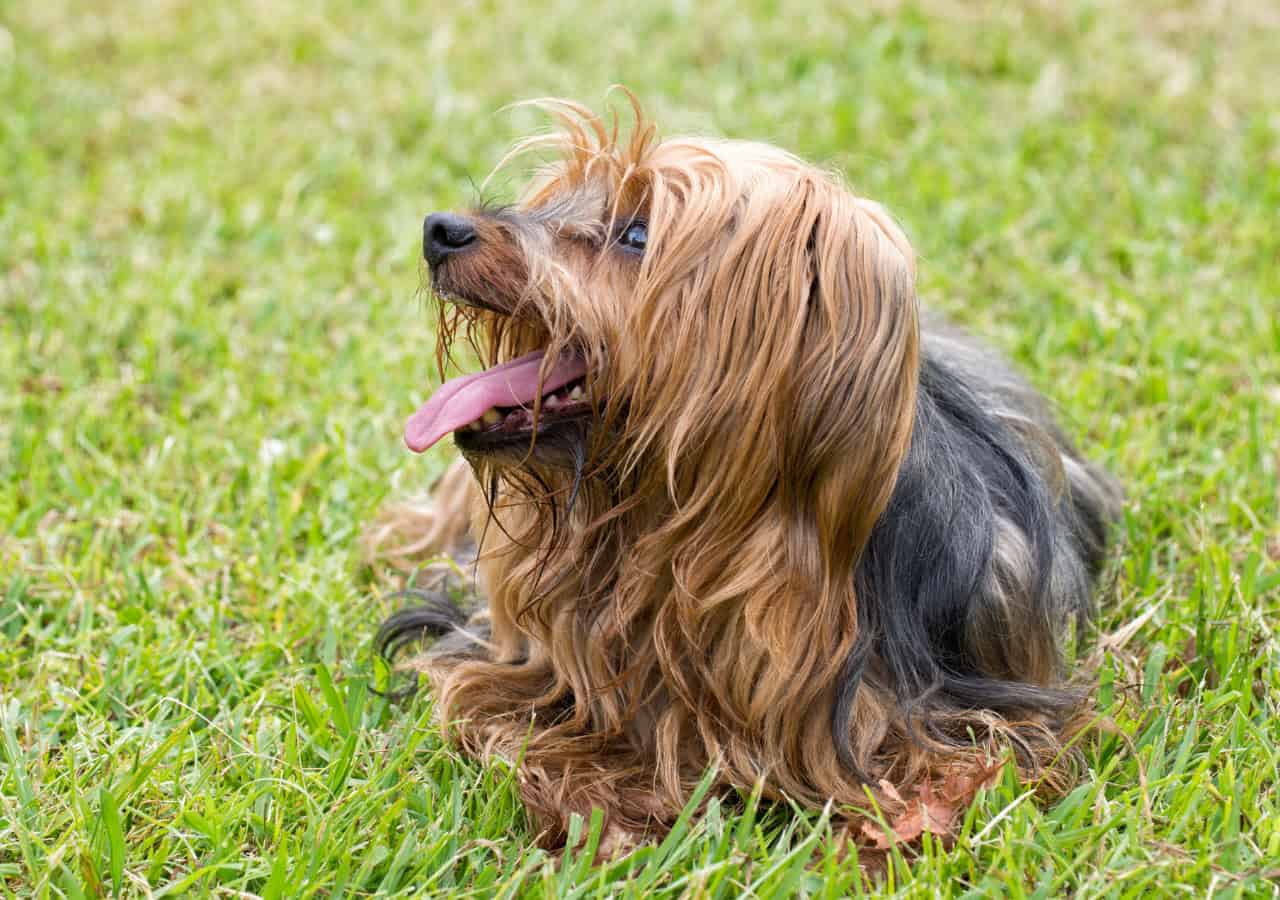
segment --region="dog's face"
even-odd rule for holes
[[[421,451],[450,432],[472,463],[500,469],[536,469],[542,482],[567,466],[588,474],[660,480],[675,505],[749,520],[763,505],[780,504],[831,541],[847,540],[855,553],[886,500],[909,436],[914,399],[918,327],[911,250],[902,234],[878,205],[856,197],[830,176],[773,147],[755,143],[694,139],[658,140],[640,117],[626,142],[585,110],[565,105],[552,108],[562,129],[516,149],[551,149],[557,156],[515,207],[430,215],[424,224],[424,252],[443,311],[439,333],[442,359],[461,330],[496,368],[449,382],[408,422],[405,438],[410,448]]]

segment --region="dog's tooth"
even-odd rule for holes
[[[502,420],[503,416],[498,412],[496,408],[490,408],[482,415],[482,421],[487,425],[494,425],[498,423]]]
[[[560,399],[556,394],[549,394],[543,401],[543,407],[549,409],[554,409],[559,407],[562,401]]]
[[[585,398],[585,393],[581,385],[578,385],[573,388],[569,395],[569,399],[577,401]]]

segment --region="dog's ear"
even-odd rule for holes
[[[778,407],[786,425],[780,428],[783,500],[797,516],[812,520],[833,578],[849,570],[890,498],[898,470],[911,440],[918,376],[919,315],[914,283],[914,255],[903,232],[880,205],[854,196],[834,183],[820,182],[809,199],[811,224],[800,264],[811,274],[801,296],[792,299],[805,310],[805,335],[797,358],[790,362],[785,404]]]
[[[820,172],[783,157],[740,169],[702,153],[675,177],[661,179],[652,194],[649,249],[624,315],[627,335],[612,362],[613,389],[631,400],[627,420],[614,445],[632,464],[662,462],[667,492],[679,505],[727,520],[753,521],[766,506],[782,501],[803,524],[796,535],[821,531],[821,543],[842,548],[832,570],[855,557],[888,499],[910,435],[917,376],[918,323],[912,251],[901,231],[879,206],[858,198]]]

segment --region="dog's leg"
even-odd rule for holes
[[[470,465],[459,459],[436,481],[424,496],[386,506],[363,537],[366,558],[412,574],[405,589],[391,596],[413,600],[414,604],[401,609],[384,621],[375,640],[379,652],[390,661],[423,638],[431,640],[430,648],[408,666],[428,672],[435,661],[474,656],[488,637],[488,611],[474,580],[477,546],[469,531],[476,484]]]
[[[554,727],[544,731],[526,724],[521,733],[490,729],[482,739],[504,748],[498,754],[510,758],[513,750],[520,752],[520,797],[536,831],[538,844],[547,850],[580,849],[586,839],[585,829],[577,844],[570,843],[571,819],[579,816],[584,824],[591,820],[594,809],[604,813],[596,857],[601,860],[615,859],[633,850],[646,841],[664,835],[680,809],[668,809],[669,800],[660,799],[655,792],[653,763],[622,747],[613,755],[608,748],[573,746],[578,742]],[[583,737],[582,745],[590,744],[592,739]],[[481,736],[469,735],[473,741]]]
[[[391,504],[385,507],[365,534],[363,540],[367,559],[387,564],[406,572],[416,569],[434,558],[448,557],[465,566],[474,558],[474,543],[469,535],[470,517],[476,484],[471,468],[463,459],[451,465],[424,496]]]

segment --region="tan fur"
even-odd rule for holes
[[[449,263],[448,292],[484,296],[495,311],[446,306],[440,331],[442,356],[464,332],[491,362],[543,347],[575,347],[589,360],[589,389],[598,409],[582,496],[557,530],[549,528],[549,505],[563,502],[571,479],[533,452],[519,461],[473,460],[482,483],[500,476],[492,523],[474,477],[465,475],[474,535],[485,534],[478,570],[492,632],[474,654],[423,655],[416,663],[438,692],[440,715],[470,752],[520,760],[523,796],[550,843],[563,839],[569,815],[602,806],[613,832],[657,832],[674,818],[709,765],[718,767],[720,784],[744,789],[763,781],[766,796],[866,808],[880,778],[902,789],[1019,747],[1024,777],[1038,777],[1060,752],[1062,737],[1039,722],[1009,722],[979,711],[951,723],[968,747],[912,738],[891,697],[864,685],[857,694],[852,725],[854,756],[871,789],[839,763],[830,732],[833,684],[859,630],[851,571],[888,500],[911,434],[920,334],[911,247],[883,208],[853,194],[835,178],[771,146],[702,139],[658,140],[640,114],[628,138],[581,106],[547,103],[561,129],[516,148],[555,155],[517,209],[540,223],[535,230],[494,225],[473,262]],[[463,469],[454,468],[442,483],[431,512],[401,506],[378,526],[373,541],[397,567],[455,541],[462,518]],[[650,249],[635,262],[601,250],[617,225],[638,214],[650,222]],[[508,475],[516,468],[537,472],[553,493],[543,495]],[[1018,541],[1011,535],[998,548],[1016,580]]]
[[[424,561],[435,557],[455,555],[467,538],[475,499],[474,490],[475,479],[466,461],[458,460],[432,485],[429,494],[422,498],[389,504],[381,511],[377,520],[363,534],[365,555],[403,571],[415,569]]]

